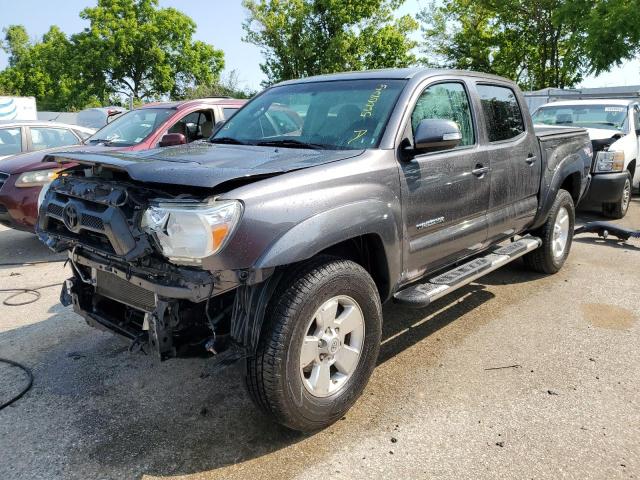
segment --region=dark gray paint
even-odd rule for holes
[[[263,279],[276,267],[304,260],[341,241],[365,234],[375,234],[382,242],[386,257],[380,258],[389,273],[390,292],[383,292],[383,301],[404,285],[419,278],[426,272],[439,268],[485,249],[498,239],[520,233],[544,220],[557,191],[568,174],[579,172],[582,186],[587,185],[590,160],[584,151],[590,144],[586,131],[574,129],[537,139],[520,92],[514,84],[501,78],[469,72],[407,69],[399,70],[343,74],[301,80],[307,82],[363,78],[407,78],[407,83],[392,114],[378,149],[362,151],[323,151],[261,147],[197,144],[135,154],[97,155],[71,154],[58,156],[87,164],[100,164],[125,171],[136,181],[212,188],[233,180],[248,180],[245,185],[223,192],[220,198],[241,200],[244,205],[243,217],[232,239],[223,251],[205,260],[204,267],[221,278],[232,279],[239,270],[251,270],[249,278]],[[440,80],[464,82],[471,99],[477,141],[475,145],[450,151],[418,155],[411,160],[403,147],[412,141],[408,124],[413,105],[424,88]],[[527,130],[521,137],[499,144],[488,144],[475,84],[478,80],[513,87],[523,109]],[[440,217],[444,220],[419,229],[417,225]],[[531,153],[536,159],[530,166],[525,160]],[[474,176],[480,165],[486,172]]]

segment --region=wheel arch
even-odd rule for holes
[[[401,270],[401,244],[399,211],[397,215],[389,204],[375,200],[367,200],[337,207],[309,218],[295,225],[273,243],[254,265],[254,269],[270,269],[296,264],[324,254],[352,260],[364,267],[374,279],[383,302],[390,297],[394,282],[398,280]]]

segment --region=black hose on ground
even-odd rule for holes
[[[46,289],[47,288],[58,287],[62,284],[59,281],[58,283],[50,284],[32,288],[22,288],[4,289],[0,289],[0,293],[12,293],[2,301],[2,305],[9,306],[21,306],[30,304],[35,302],[41,298],[40,290]],[[20,302],[10,301],[22,295],[31,295],[32,298]]]
[[[8,401],[0,405],[0,411],[12,404],[23,396],[26,392],[30,390],[33,384],[34,377],[30,369],[23,365],[15,361],[3,358],[0,358],[0,362],[8,364],[14,366],[23,370],[27,374],[28,378],[28,384],[24,387],[20,393]]]

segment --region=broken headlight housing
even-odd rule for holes
[[[242,211],[242,204],[238,201],[230,200],[203,203],[174,201],[160,202],[151,206],[144,212],[141,227],[154,238],[163,255],[173,263],[187,265],[200,265],[203,259],[219,252],[226,245],[239,221]]]
[[[625,157],[623,151],[599,151],[596,155],[596,172],[619,172],[623,170]]]

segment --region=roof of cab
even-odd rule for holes
[[[245,104],[248,100],[225,97],[212,97],[206,98],[180,101],[166,102],[154,102],[142,105],[137,109],[152,108],[166,108],[179,110],[199,105],[218,105],[225,106],[240,107]]]
[[[480,78],[513,83],[511,80],[495,75],[472,71],[462,70],[440,69],[417,67],[405,68],[379,69],[370,70],[345,72],[320,75],[280,82],[276,85],[283,85],[299,83],[347,80],[390,79],[403,79],[422,78],[445,75],[481,77]]]

